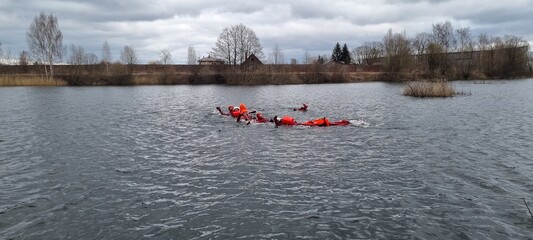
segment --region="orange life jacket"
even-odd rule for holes
[[[230,112],[231,116],[236,118],[240,116],[241,114],[241,112],[239,111],[232,111]]]
[[[240,113],[242,114],[247,112],[247,109],[245,104],[241,103],[239,107],[240,109]]]
[[[309,126],[329,126],[330,124],[329,119],[325,118],[320,118],[318,119],[317,119],[305,122],[304,125]]]
[[[281,120],[281,124],[284,125],[295,125],[297,124],[295,120],[293,120],[295,119],[289,116],[284,116]]]

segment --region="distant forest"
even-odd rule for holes
[[[165,82],[172,83],[183,82],[183,74],[187,74],[188,82],[209,83],[220,83],[235,82],[234,78],[241,79],[245,77],[260,76],[262,85],[286,73],[299,74],[296,78],[305,80],[296,80],[291,75],[292,82],[324,82],[324,76],[329,76],[326,81],[340,81],[331,78],[342,77],[345,73],[364,72],[381,72],[384,80],[410,80],[418,78],[431,79],[468,79],[513,78],[532,75],[533,69],[533,57],[530,51],[528,42],[521,37],[512,35],[498,36],[490,36],[486,34],[472,35],[470,27],[454,29],[450,21],[432,24],[432,33],[419,33],[412,37],[408,36],[406,32],[394,33],[390,28],[380,41],[366,42],[350,51],[346,42],[342,46],[338,42],[334,45],[331,55],[310,56],[306,50],[301,61],[292,58],[289,64],[286,62],[283,51],[277,44],[272,51],[265,56],[260,40],[252,29],[242,24],[231,26],[223,29],[209,54],[225,63],[224,66],[194,67],[199,61],[198,55],[193,47],[189,47],[187,59],[189,67],[178,67],[172,64],[171,49],[162,49],[157,53],[159,60],[151,61],[149,65],[161,65],[156,73],[161,75]],[[107,84],[118,81],[127,83],[132,74],[143,74],[142,70],[147,68],[140,67],[136,52],[133,47],[125,45],[121,52],[119,60],[113,61],[107,41],[103,41],[100,59],[95,53],[86,53],[83,47],[77,45],[63,46],[63,36],[56,17],[51,14],[42,13],[35,17],[26,34],[29,50],[20,52],[17,59],[9,50],[4,51],[0,42],[0,65],[17,65],[0,67],[0,74],[44,74],[49,79],[54,77],[54,68],[60,69],[61,78],[68,79],[69,84],[73,83],[90,84],[80,79],[92,79],[100,84]],[[270,67],[240,67],[251,54],[259,58]],[[296,65],[309,67],[276,67],[276,65]],[[179,81],[172,80],[177,71],[181,74]],[[320,67],[320,65],[339,65],[347,67]],[[36,69],[43,70],[38,73]]]

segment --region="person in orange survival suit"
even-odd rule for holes
[[[256,116],[251,118],[252,119],[247,120],[247,125],[254,121],[257,123],[262,123],[273,122],[273,120],[269,120],[269,119],[264,117],[262,114],[263,113],[256,113]],[[237,122],[240,122],[242,115],[237,118]],[[255,111],[250,112],[253,113],[255,113]]]
[[[309,107],[304,103],[302,107],[298,108],[294,108],[293,111],[303,111],[303,112],[307,111],[307,107]]]
[[[298,125],[298,124],[293,117],[288,116],[284,116],[284,117],[280,119],[276,116],[273,119],[276,126],[283,126],[281,125],[290,126]]]
[[[241,118],[245,120],[248,121],[252,120],[252,116],[251,116],[249,111],[247,109],[246,105],[242,103],[241,103],[239,107],[240,108],[237,108],[239,112],[237,113],[240,114],[236,117]],[[250,113],[255,113],[255,111],[254,111]]]
[[[347,120],[342,120],[335,122],[330,122],[328,118],[321,118],[305,122],[306,123],[297,123],[292,117],[288,116],[284,116],[284,117],[280,119],[275,116],[274,119],[276,126],[292,126],[296,125],[305,126],[345,126],[350,124],[351,123]]]
[[[235,118],[237,118],[242,115],[247,115],[248,112],[245,107],[244,104],[241,104],[241,106],[244,106],[244,111],[239,107],[235,107],[231,105],[228,106],[228,113],[224,113],[218,105],[216,108],[221,115],[231,116]]]
[[[302,125],[307,126],[330,126],[330,122],[329,119],[324,117],[324,118],[315,119],[315,120],[308,121],[302,124]]]
[[[269,122],[269,119],[265,118],[262,114],[263,113],[256,113],[256,116],[255,121],[258,123],[265,123]]]
[[[220,106],[217,106],[216,108],[221,115],[231,116],[231,112],[232,112],[234,107],[231,105],[229,106],[228,107],[228,113],[224,113],[221,109]]]
[[[309,121],[308,121],[300,125],[309,126],[345,126],[350,124],[351,123],[347,120],[342,120],[334,122],[330,122],[328,118],[321,118]]]

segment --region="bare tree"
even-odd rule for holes
[[[443,47],[439,44],[434,42],[430,42],[427,47],[426,52],[427,65],[429,70],[429,73],[433,76],[435,76],[436,72],[439,68],[440,64],[442,63],[442,59],[441,58],[445,57],[444,51]]]
[[[314,61],[313,57],[309,54],[308,50],[306,49],[304,53],[303,59],[302,60],[302,64],[312,64]]]
[[[62,44],[63,36],[58,24],[57,18],[51,14],[47,16],[44,12],[35,17],[26,35],[27,42],[30,50],[37,59],[48,64],[50,72],[50,76],[53,77],[53,62],[61,59],[63,54],[63,48]],[[47,76],[48,72],[45,65],[45,72]]]
[[[259,58],[263,58],[262,47],[258,38],[253,30],[241,24],[224,28],[222,32],[219,36],[211,54],[211,55],[225,59],[229,64],[236,65],[240,64],[252,54],[252,53]]]
[[[527,65],[529,68],[529,72],[532,73],[533,71],[533,52],[531,51],[529,51],[529,55],[528,53],[529,57],[528,60]]]
[[[439,63],[439,67],[442,75],[450,74],[450,62],[447,56],[449,52],[455,50],[456,43],[456,39],[454,33],[453,28],[450,22],[446,21],[447,22],[441,23],[433,24],[433,43],[439,44],[444,51],[442,53],[444,56],[438,58],[441,62]]]
[[[99,60],[97,55],[93,53],[87,53],[86,56],[86,63],[90,65],[93,65],[98,64],[98,60]]]
[[[480,51],[482,51],[487,50],[489,43],[490,45],[490,40],[487,34],[486,33],[482,33],[478,35],[478,39],[477,41],[478,45],[477,49]]]
[[[461,59],[456,59],[455,63],[461,71],[462,78],[466,79],[470,78],[471,70],[474,64],[474,60],[475,42],[472,37],[470,32],[470,28],[461,28],[456,30],[457,37],[458,49],[459,53],[457,54]]]
[[[483,73],[485,72],[485,52],[489,47],[490,43],[490,39],[488,35],[486,33],[482,33],[478,35],[477,45],[477,49],[479,52],[477,62],[479,71]]]
[[[502,39],[498,36],[494,36],[496,37],[490,37],[488,42],[485,59],[485,64],[484,68],[487,69],[485,73],[492,77],[496,75],[497,71],[496,69],[500,67],[498,66],[497,65],[497,49],[500,49],[503,44],[503,43]]]
[[[72,65],[86,65],[87,63],[87,57],[85,51],[83,47],[72,44],[71,47],[71,51],[68,63]]]
[[[419,56],[420,56],[425,53],[428,44],[429,44],[431,36],[429,33],[419,33],[413,38],[412,43],[413,49],[416,55]]]
[[[73,65],[72,70],[72,74],[76,76],[81,76],[84,71],[87,71],[91,69],[86,65],[94,65],[98,63],[98,58],[96,54],[90,53],[86,53],[83,47],[72,44],[70,49],[70,54],[68,62],[69,64]]]
[[[160,62],[165,65],[170,64],[172,61],[172,56],[170,50],[168,48],[160,50],[158,54],[160,58]]]
[[[1,42],[0,44],[0,65],[6,64],[11,65],[15,63],[14,58],[14,57],[10,48],[8,47],[5,51],[2,49]]]
[[[514,77],[514,75],[518,74],[527,70],[528,57],[529,44],[521,37],[513,35],[505,35],[502,40],[502,45],[499,51],[500,55],[498,59],[501,67],[499,75],[507,77]]]
[[[0,65],[4,64],[3,63],[2,59],[3,61],[3,55],[2,44],[0,41]]]
[[[19,55],[19,65],[24,66],[25,66],[29,65],[30,59],[29,53],[26,51],[22,51]]]
[[[354,48],[351,53],[353,61],[356,64],[363,64],[364,56],[364,48],[363,46],[359,46],[359,47]]]
[[[409,63],[411,51],[411,45],[407,36],[405,32],[393,34],[391,29],[389,29],[383,40],[383,42],[385,53],[385,58],[386,62],[385,66],[387,71],[393,73],[397,73],[401,71],[407,67]]]
[[[109,80],[109,76],[110,78],[109,66],[112,60],[112,57],[109,44],[108,44],[107,40],[102,44],[101,57],[102,63],[105,65],[106,75]]]
[[[449,21],[445,21],[447,22],[441,23],[433,24],[433,32],[434,42],[440,44],[443,48],[445,51],[445,53],[455,50],[456,43],[456,39],[454,33],[453,27]]]
[[[110,51],[110,47],[107,41],[104,41],[103,45],[102,46],[101,59],[103,63],[107,66],[111,63],[112,59],[112,56]]]
[[[195,48],[191,46],[189,46],[188,49],[187,61],[188,65],[196,65],[197,63],[197,54]]]
[[[4,53],[4,57],[7,61],[7,64],[12,65],[14,64],[14,60],[15,58],[11,50],[12,49],[8,47],[6,51]]]
[[[361,45],[360,52],[362,55],[362,60],[363,64],[370,65],[374,64],[375,62],[379,61],[379,58],[383,57],[384,51],[384,47],[382,42],[374,41],[372,42],[365,42],[362,47]]]
[[[137,64],[138,62],[138,61],[135,50],[131,47],[127,45],[126,44],[121,52],[121,56],[120,58],[123,63],[129,65]]]
[[[285,60],[283,51],[282,51],[277,43],[276,44],[270,55],[270,60],[271,64],[277,64],[275,65],[281,64],[285,64]]]

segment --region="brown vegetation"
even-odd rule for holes
[[[0,75],[0,86],[63,86],[68,85],[66,81],[56,78],[49,79],[45,76],[33,75],[26,75],[22,74],[20,75]]]
[[[403,92],[405,96],[422,97],[452,97],[459,93],[455,89],[449,82],[443,81],[439,81],[437,82],[409,82],[405,87]]]

